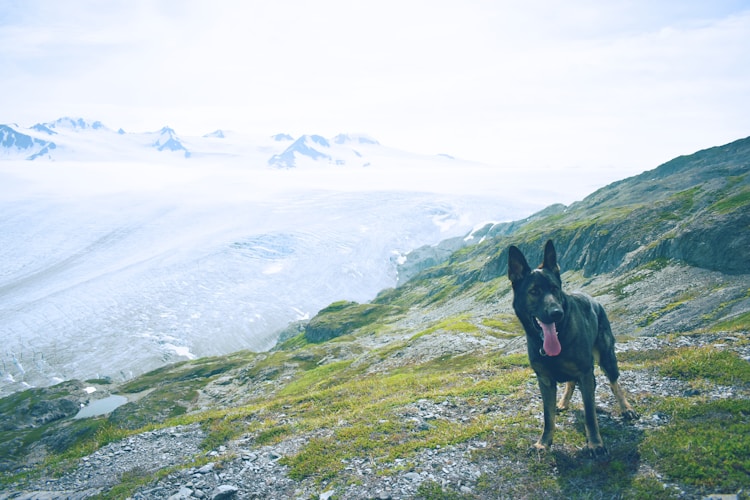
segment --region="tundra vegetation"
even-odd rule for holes
[[[493,473],[480,475],[469,491],[429,481],[419,487],[421,498],[564,497],[591,498],[697,498],[710,493],[738,493],[747,498],[750,481],[750,255],[748,166],[750,139],[669,161],[652,172],[605,187],[580,202],[516,225],[494,228],[494,233],[451,254],[446,260],[421,270],[397,288],[384,290],[368,304],[340,301],[320,311],[309,323],[289,329],[270,352],[242,352],[168,365],[120,385],[88,380],[104,394],[125,394],[131,401],[104,417],[71,419],[84,383],[74,382],[17,393],[1,400],[0,451],[3,489],[71,470],[86,455],[114,441],[149,430],[198,423],[207,433],[200,452],[182,468],[205,464],[207,452],[240,440],[251,450],[303,437],[302,446],[279,459],[295,482],[339,491],[363,479],[347,465],[364,459],[375,475],[386,476],[424,468],[420,453],[471,443],[471,460],[494,465]],[[609,312],[617,339],[622,380],[641,419],[629,425],[620,419],[608,391],[597,392],[602,435],[611,452],[609,461],[589,460],[581,450],[585,445],[580,400],[559,417],[553,449],[548,453],[529,452],[541,429],[541,400],[526,356],[523,329],[512,314],[510,284],[505,276],[508,244],[516,244],[531,256],[546,238],[555,239],[566,288],[579,288],[597,297]],[[105,496],[125,498],[175,470],[170,469],[138,470],[125,475]],[[440,408],[428,416],[418,408]]]

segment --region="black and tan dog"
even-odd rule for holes
[[[508,277],[512,283],[514,311],[525,329],[530,363],[536,373],[544,406],[544,423],[543,432],[535,447],[539,449],[548,449],[553,440],[556,410],[557,382],[567,382],[566,387],[557,409],[566,410],[577,383],[580,389],[584,406],[585,427],[589,451],[593,457],[602,457],[608,454],[600,435],[595,408],[595,391],[594,360],[596,359],[609,380],[613,392],[625,419],[639,418],[627,400],[625,392],[618,384],[619,373],[614,348],[615,342],[607,316],[602,306],[592,298],[582,293],[567,293],[563,291],[555,248],[551,240],[545,244],[543,263],[536,269],[531,269],[521,251],[515,246],[509,247]]]

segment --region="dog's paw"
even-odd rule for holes
[[[603,445],[593,446],[589,445],[587,449],[590,458],[596,460],[605,460],[609,458],[609,452],[607,448]]]
[[[632,420],[638,420],[640,417],[638,413],[632,409],[628,409],[622,413],[622,418],[629,421]]]
[[[529,454],[534,454],[545,453],[549,451],[550,449],[550,445],[545,445],[543,444],[539,441],[538,441],[532,445],[529,449]]]

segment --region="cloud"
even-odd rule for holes
[[[522,3],[473,0],[459,3],[444,1],[412,1],[347,2],[342,0],[257,2],[210,1],[18,2],[0,21],[0,60],[4,85],[1,121],[46,121],[64,114],[83,115],[125,129],[152,130],[167,124],[188,133],[203,133],[221,127],[268,133],[276,132],[333,134],[349,130],[366,131],[388,145],[426,152],[442,152],[498,164],[567,166],[600,164],[645,169],[678,154],[738,138],[750,128],[749,80],[750,12],[740,1],[609,2],[544,0]]]

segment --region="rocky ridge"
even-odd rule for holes
[[[126,477],[145,476],[157,470],[172,469],[170,473],[137,489],[130,497],[134,499],[246,498],[284,499],[341,498],[404,499],[428,494],[421,487],[432,484],[457,492],[465,498],[484,498],[478,492],[478,483],[482,477],[502,477],[504,469],[516,471],[516,492],[525,479],[523,469],[529,465],[509,457],[499,458],[491,450],[498,445],[492,439],[472,440],[454,445],[423,450],[409,458],[380,463],[359,459],[348,460],[344,470],[353,479],[347,487],[333,486],[311,479],[297,481],[289,477],[289,468],[278,461],[295,453],[314,435],[298,435],[277,444],[257,447],[251,437],[242,437],[205,453],[199,446],[206,435],[198,424],[190,424],[143,432],[109,444],[90,454],[80,458],[75,466],[59,477],[42,477],[21,485],[13,485],[0,493],[0,499],[82,499],[104,494]],[[480,415],[503,413],[528,412],[529,408],[505,404],[502,400],[487,397],[474,406],[455,399],[439,401],[420,399],[400,410],[399,417],[427,429],[436,421],[470,421]],[[675,342],[660,338],[641,338],[618,345],[618,352],[656,350],[674,346],[689,347],[719,344],[750,361],[750,345],[738,335],[709,335],[678,338]],[[604,429],[631,425],[630,434],[661,427],[669,424],[670,416],[661,412],[648,413],[632,424],[627,424],[616,415],[614,402],[603,376],[599,376],[597,394],[600,423]],[[624,373],[622,383],[633,391],[667,396],[697,393],[689,383],[668,377],[660,377],[647,369]],[[707,401],[734,398],[750,399],[750,388],[715,385],[701,389]],[[655,470],[649,473],[663,482],[665,490],[680,498],[700,498],[699,493],[671,483]],[[525,392],[530,401],[531,411],[540,419],[541,402],[534,380],[525,383]],[[580,412],[572,412],[562,416],[557,426],[580,426]],[[532,485],[526,485],[529,495],[544,494]],[[580,460],[585,461],[583,453],[569,451]],[[580,406],[580,396],[576,393],[574,404]]]

